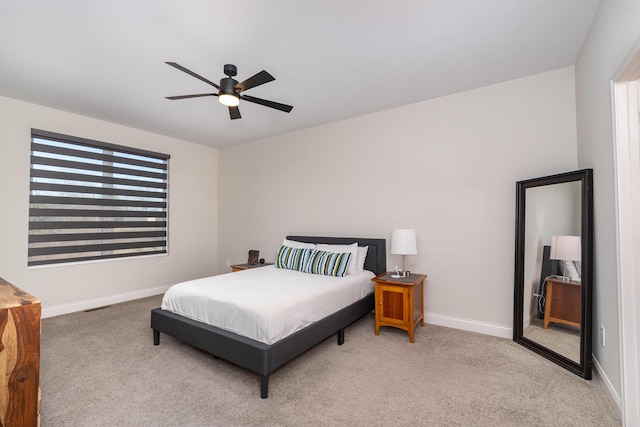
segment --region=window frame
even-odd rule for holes
[[[28,255],[27,260],[28,267],[53,265],[164,254],[168,254],[169,155],[130,147],[31,128],[30,162]]]

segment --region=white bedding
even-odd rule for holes
[[[161,308],[192,319],[242,335],[267,344],[272,344],[305,327],[359,300],[374,290],[371,280],[374,276],[373,272],[365,271],[343,277],[335,277],[305,273],[266,266],[247,270],[189,281],[174,285],[164,295]]]

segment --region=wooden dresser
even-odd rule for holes
[[[27,427],[39,425],[39,388],[41,305],[39,300],[8,282],[0,277],[0,426],[9,427],[14,426]]]

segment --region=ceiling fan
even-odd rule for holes
[[[264,70],[252,76],[240,83],[232,77],[237,74],[237,67],[231,64],[224,65],[224,72],[228,77],[222,78],[219,85],[174,62],[165,62],[169,65],[215,87],[219,91],[216,93],[207,93],[166,97],[166,99],[173,100],[210,96],[218,96],[219,102],[228,107],[231,120],[240,119],[241,115],[238,106],[241,100],[255,103],[289,113],[294,107],[287,105],[243,94],[241,93],[252,88],[269,82],[275,80],[273,76]]]

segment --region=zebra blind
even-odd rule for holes
[[[31,161],[29,223],[28,265],[32,266],[167,253],[167,215],[168,155],[43,131],[31,129]]]

